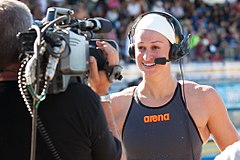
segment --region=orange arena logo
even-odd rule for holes
[[[153,123],[165,121],[169,121],[170,119],[170,114],[169,113],[165,113],[165,114],[154,115],[144,116],[144,123]]]

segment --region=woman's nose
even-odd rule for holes
[[[143,56],[143,59],[147,61],[147,60],[151,60],[153,57],[152,53],[150,51],[146,50]]]

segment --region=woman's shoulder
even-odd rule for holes
[[[188,80],[179,80],[181,81],[177,81],[181,84],[182,88],[183,86],[187,88],[187,89],[191,89],[193,90],[205,92],[210,91],[215,89],[211,86],[206,84],[201,84],[197,82]]]
[[[195,96],[201,98],[199,97],[204,98],[211,98],[209,97],[215,98],[213,97],[217,98],[219,96],[214,87],[210,85],[205,84],[201,84],[197,82],[187,80],[181,81],[183,80],[179,81],[179,84],[180,82],[182,88],[184,87],[185,92],[192,97]]]

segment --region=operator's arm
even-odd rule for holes
[[[90,63],[89,72],[90,70],[89,77],[89,83],[92,89],[100,96],[106,95],[109,94],[109,88],[111,84],[106,75],[106,72],[104,71],[98,71],[97,64],[97,62],[95,58],[91,56],[90,59]],[[109,65],[115,65],[119,63],[119,59],[117,51],[108,43],[106,42],[101,42],[97,41],[97,46],[102,50],[105,57],[107,57],[107,58]],[[103,108],[106,115],[107,120],[111,131],[115,137],[119,138],[119,135],[114,119],[111,106],[110,107],[110,103],[106,102],[102,103]]]
[[[91,134],[91,139],[93,143],[92,150],[93,160],[119,160],[121,159],[122,151],[121,143],[119,139],[117,138],[117,134],[116,134],[117,130],[115,126],[115,124],[113,120],[111,118],[113,117],[106,117],[102,107],[99,107],[99,111],[95,118],[94,131],[92,136]],[[97,102],[96,100],[96,105],[101,106],[101,104],[99,100]],[[108,129],[111,128],[113,129]],[[115,135],[116,135],[116,136],[112,136]]]
[[[109,88],[111,84],[108,79],[106,74],[105,71],[98,71],[96,59],[94,57],[90,57],[90,65],[89,69],[90,71],[89,78],[89,82],[91,87],[99,96],[103,96],[104,95],[109,94]],[[98,47],[102,49],[103,52],[107,58],[108,59],[109,65],[117,65],[119,62],[119,56],[117,52],[111,45],[106,42],[97,42]],[[112,111],[111,104],[107,102],[102,102],[102,105],[106,116],[110,131],[111,131],[114,136],[120,140],[120,137],[118,129],[116,125]],[[122,155],[122,159],[125,159],[125,153],[123,149]]]

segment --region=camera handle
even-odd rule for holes
[[[107,66],[106,71],[108,79],[110,82],[114,82],[116,80],[121,80],[123,77],[121,73],[123,68],[121,67],[123,66],[117,65],[110,65],[112,66]]]

